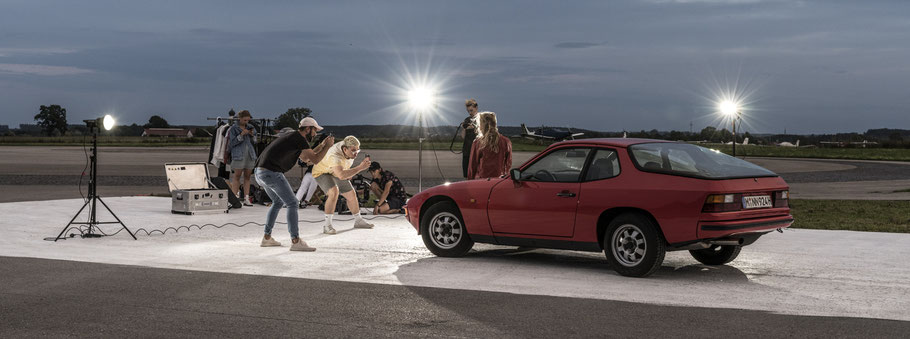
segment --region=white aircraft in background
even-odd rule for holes
[[[802,146],[800,146],[800,140],[797,140],[795,144],[788,142],[781,142],[776,144],[776,146],[783,147],[797,147],[795,148],[804,147],[814,147],[814,145]]]
[[[750,138],[744,138],[744,139],[741,145],[748,145],[749,139]],[[725,143],[728,145],[732,145],[733,143],[732,141]]]
[[[525,124],[521,124],[522,131],[521,136],[526,138],[542,140],[552,140],[556,141],[573,140],[577,137],[585,135],[583,133],[574,133],[568,128],[565,129],[559,128],[541,127],[532,132],[527,128]]]

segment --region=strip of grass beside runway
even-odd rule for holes
[[[791,211],[795,221],[792,227],[796,228],[882,232],[905,233],[910,233],[910,201],[904,200],[812,200],[794,199],[790,201]]]
[[[737,156],[832,159],[857,160],[910,161],[910,148],[807,148],[748,145],[741,145],[737,147]],[[171,138],[124,136],[102,136],[98,138],[99,145],[119,147],[182,146],[209,146],[210,138],[203,137],[191,138]],[[91,142],[91,137],[72,136],[50,137],[16,136],[0,136],[0,146],[68,146],[81,145],[84,141]],[[414,140],[375,138],[361,138],[362,149],[405,150],[418,150],[418,143]],[[519,138],[512,138],[514,152],[538,152],[545,149],[550,143]],[[451,146],[456,152],[461,151],[462,140],[456,140],[453,146],[449,140],[433,140],[424,143],[424,150],[449,151]],[[732,155],[732,145],[702,145]]]
[[[747,156],[765,157],[804,158],[859,160],[909,161],[910,161],[910,149],[902,148],[819,148],[785,147],[750,145],[737,145],[737,157]],[[718,150],[727,154],[732,154],[732,145],[706,145],[706,147]]]

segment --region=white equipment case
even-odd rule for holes
[[[172,196],[172,213],[192,215],[198,213],[228,213],[229,206],[228,201],[228,191],[224,189],[213,189],[211,184],[206,163],[167,163],[165,167],[169,190]]]

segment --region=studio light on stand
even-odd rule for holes
[[[408,91],[408,101],[412,109],[417,113],[418,119],[419,136],[418,165],[418,192],[422,191],[422,155],[423,143],[426,138],[424,124],[424,116],[426,112],[435,106],[436,102],[436,95],[434,90],[421,87]]]
[[[97,225],[106,224],[120,224],[134,240],[137,240],[133,232],[128,229],[97,193],[97,140],[101,127],[105,130],[110,130],[114,127],[115,121],[110,115],[105,115],[104,117],[90,120],[84,120],[89,131],[92,135],[92,150],[90,158],[90,177],[88,191],[88,196],[85,203],[53,241],[65,239],[64,233],[73,225],[87,225],[88,229],[84,232],[80,232],[82,238],[95,238],[104,236],[103,234],[95,233],[96,230],[100,232]],[[118,221],[115,222],[103,222],[97,220],[97,202],[100,202],[103,207]],[[77,222],[75,221],[82,213],[88,207],[88,212],[89,218],[87,222]]]
[[[722,114],[730,118],[733,124],[732,127],[732,148],[733,146],[732,154],[735,158],[736,154],[736,119],[741,118],[741,115],[739,105],[734,102],[729,100],[724,100],[719,105],[719,109]]]

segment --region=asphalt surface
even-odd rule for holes
[[[910,322],[856,318],[782,315],[758,311],[667,306],[611,301],[473,291],[466,285],[459,290],[190,271],[41,259],[0,257],[0,337],[11,337],[401,337],[633,337],[650,336],[707,337],[857,337],[894,338],[905,337],[910,329]]]

